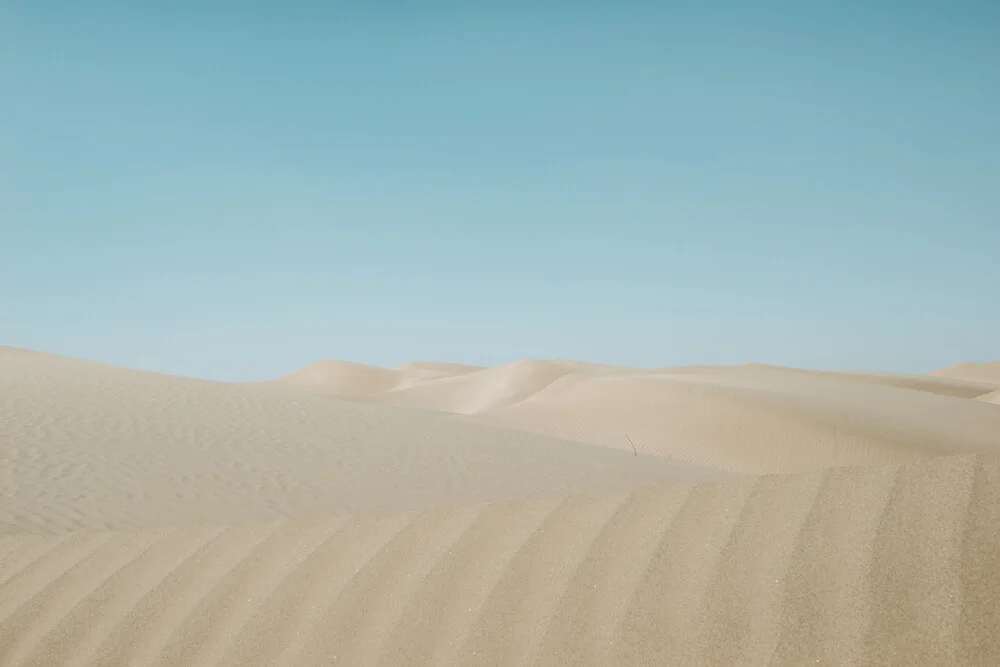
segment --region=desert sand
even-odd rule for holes
[[[387,369],[327,359],[267,382],[223,383],[134,370],[17,348],[0,346],[0,665],[178,665],[998,665],[1000,649],[1000,364],[959,364],[927,374],[814,371],[761,365],[634,368],[561,360],[524,360],[491,368],[415,361]]]

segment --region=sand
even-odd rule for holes
[[[1000,376],[990,364],[961,364],[927,375],[811,371],[759,365],[638,369],[560,360],[525,360],[493,368],[415,361],[388,369],[327,360],[269,382],[221,383],[138,371],[9,347],[0,349],[0,665],[1000,665]]]
[[[980,396],[975,400],[997,404],[1000,404],[1000,389]]]
[[[931,375],[941,377],[961,379],[981,382],[1000,387],[1000,361],[994,362],[980,363],[960,362],[936,371],[932,371]]]

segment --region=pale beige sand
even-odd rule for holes
[[[960,362],[932,372],[931,375],[975,381],[992,384],[1000,387],[1000,362],[975,363],[967,362]]]
[[[429,372],[442,375],[454,375],[483,369],[485,367],[466,364],[446,362],[422,361],[411,361],[399,364],[393,367],[396,370],[411,372]]]
[[[31,531],[118,530],[149,525],[184,525],[192,521],[221,524],[363,512],[385,512],[586,492],[631,489],[637,485],[732,477],[720,471],[654,457],[636,457],[612,450],[461,422],[436,413],[351,402],[278,386],[228,384],[161,375],[8,348],[0,351],[0,396],[4,397],[3,437],[5,461],[0,482],[9,493],[0,516],[0,532]]]
[[[1000,413],[983,403],[965,400],[989,394],[997,386],[953,378],[902,374],[823,372],[759,365],[666,368],[643,370],[564,361],[526,360],[500,366],[435,377],[404,379],[403,372],[371,368],[372,374],[394,372],[399,375],[380,392],[344,388],[345,384],[366,388],[375,383],[357,381],[347,372],[323,382],[307,383],[299,379],[326,367],[328,361],[277,381],[345,397],[362,397],[371,402],[429,409],[463,415],[466,421],[630,451],[629,437],[641,453],[746,473],[797,472],[837,466],[908,463],[943,454],[994,452],[1000,438]]]
[[[0,665],[1000,665],[1000,411],[971,385],[880,374],[821,373],[759,366],[640,370],[567,362],[526,362],[488,369],[422,363],[381,370],[330,361],[271,383],[225,384],[147,373],[11,348],[0,349]],[[804,472],[743,477],[667,457],[746,470]],[[637,458],[611,439],[615,429],[627,430],[643,451]],[[545,434],[585,435],[597,428],[602,438],[559,440]]]
[[[988,403],[1000,404],[1000,389],[999,389],[984,395],[980,396],[975,400],[983,401]]]

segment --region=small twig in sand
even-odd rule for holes
[[[628,435],[629,434],[625,433],[625,436],[629,442],[633,449],[635,456],[638,456],[636,447],[634,443]]]

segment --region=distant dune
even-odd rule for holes
[[[431,374],[450,375],[455,375],[467,372],[481,370],[485,367],[465,364],[444,362],[422,361],[410,361],[395,366],[394,369],[410,373],[415,373],[430,372]]]
[[[999,389],[992,392],[978,397],[977,400],[990,403],[1000,404],[1000,389]]]
[[[415,361],[388,369],[326,359],[267,383],[221,383],[143,372],[15,348],[0,348],[0,665],[891,665],[998,665],[1000,649],[1000,364],[959,364],[928,375],[814,371],[759,365],[635,369],[563,360],[524,360],[491,368]]]
[[[281,378],[276,381],[287,385],[307,387],[346,397],[355,397],[385,392],[397,388],[406,376],[404,372],[361,364],[334,360],[321,360]]]
[[[974,381],[1000,386],[1000,361],[995,362],[981,363],[961,362],[932,372],[931,375]]]
[[[811,371],[762,365],[681,367],[643,370],[566,361],[526,360],[474,371],[462,366],[457,374],[405,378],[414,367],[402,365],[394,371],[372,368],[371,373],[396,373],[380,392],[369,389],[376,384],[345,365],[337,375],[307,387],[342,397],[463,415],[463,421],[631,451],[630,439],[642,453],[745,473],[799,472],[837,466],[909,463],[944,454],[993,453],[1000,430],[1000,414],[990,407],[966,399],[988,395],[998,387],[992,384],[948,377],[880,373]]]

